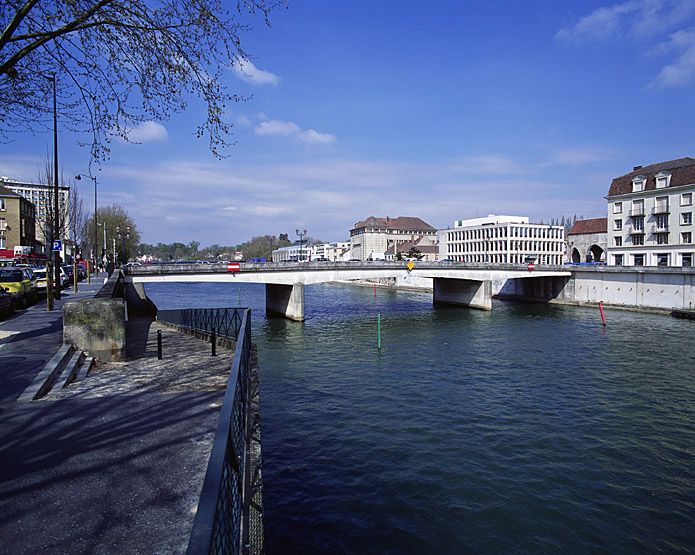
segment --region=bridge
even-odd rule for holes
[[[371,262],[319,262],[297,263],[266,263],[162,264],[126,267],[125,272],[126,281],[136,284],[142,284],[158,282],[212,282],[263,283],[266,287],[266,311],[270,314],[277,314],[296,321],[304,321],[304,286],[330,282],[411,276],[433,279],[433,300],[435,304],[452,304],[487,310],[492,310],[492,280],[524,279],[538,280],[543,278],[570,277],[572,272],[560,266],[545,266],[530,270],[527,265],[511,264],[486,264],[414,262],[411,270],[406,262],[375,261]]]

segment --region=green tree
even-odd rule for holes
[[[125,246],[125,261],[138,253],[138,247],[140,243],[140,235],[135,222],[121,205],[114,204],[99,208],[97,214],[101,243],[96,251],[100,254],[100,258],[106,255],[108,261],[116,262],[121,260],[121,247]],[[84,243],[87,248],[92,248],[93,238],[94,221],[93,214],[90,218],[86,219],[83,228]],[[104,229],[106,234],[106,249],[103,243]],[[115,249],[116,255],[116,260],[112,257]],[[88,233],[92,229],[92,234]]]
[[[213,153],[219,156],[233,125],[224,116],[230,112],[226,105],[244,98],[228,91],[221,79],[232,65],[242,70],[249,57],[242,45],[241,38],[259,14],[267,24],[269,13],[283,0],[236,0],[228,3],[221,0],[10,0],[0,3],[0,108],[0,137],[7,139],[16,130],[42,130],[52,107],[52,82],[45,77],[53,73],[57,77],[59,118],[72,129],[89,133],[92,157],[100,160],[108,156],[110,139],[116,135],[128,140],[130,131],[139,123],[151,120],[164,120],[185,109],[193,97],[203,101],[205,117],[197,129],[197,137],[207,136]]]

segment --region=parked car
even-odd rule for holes
[[[74,267],[71,265],[61,265],[62,270],[66,273],[68,277],[68,281],[67,286],[68,286],[74,283]]]
[[[37,301],[37,291],[34,282],[33,272],[28,268],[6,267],[0,269],[0,286],[11,295],[16,306],[26,306]]]
[[[14,305],[12,295],[3,289],[5,288],[0,287],[0,314],[2,317],[6,317],[10,315],[14,312]]]
[[[81,281],[87,278],[88,274],[87,268],[83,265],[79,263],[76,267],[78,272],[78,281]]]

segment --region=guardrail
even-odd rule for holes
[[[236,348],[199,502],[187,551],[188,555],[217,554],[263,554],[262,468],[260,430],[258,376],[251,338],[251,309],[224,308],[219,309],[193,309],[174,311],[159,311],[158,319],[197,331],[207,331],[214,325],[216,332],[236,341]]]

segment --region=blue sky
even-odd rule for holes
[[[346,240],[351,225],[368,216],[418,216],[437,227],[450,226],[456,219],[494,214],[529,215],[533,221],[577,213],[589,217],[605,215],[605,198],[611,179],[641,165],[695,154],[695,100],[695,1],[631,0],[624,2],[504,2],[326,1],[290,0],[287,7],[272,13],[270,29],[259,21],[244,39],[252,58],[241,73],[230,68],[225,77],[230,89],[253,98],[229,108],[237,143],[222,161],[209,154],[206,141],[193,136],[202,108],[198,105],[168,121],[152,122],[134,131],[141,144],[113,143],[111,158],[97,170],[100,203],[121,203],[135,219],[145,242],[199,241],[203,244],[234,244],[259,234],[293,233],[298,226],[324,241]],[[51,134],[23,136],[13,143],[0,145],[0,175],[35,181],[42,157],[51,149]],[[66,175],[87,171],[90,153],[76,145],[80,138],[65,131],[61,135],[61,164]],[[81,181],[87,206],[93,202],[91,183]]]

